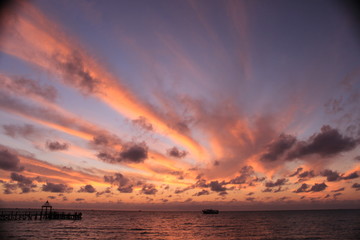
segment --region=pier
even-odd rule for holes
[[[10,221],[39,220],[81,220],[82,218],[82,214],[81,212],[69,213],[53,211],[51,206],[48,201],[42,206],[41,210],[30,210],[24,211],[26,210],[20,211],[22,210],[8,211],[1,211],[0,214],[0,221]]]

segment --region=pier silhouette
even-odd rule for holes
[[[13,211],[2,211],[0,214],[0,221],[4,221],[31,220],[81,220],[82,218],[82,213],[80,212],[69,213],[53,211],[52,207],[48,201],[46,201],[46,203],[42,206],[41,211],[39,210],[31,210],[23,211],[19,210]]]

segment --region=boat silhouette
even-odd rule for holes
[[[219,210],[209,209],[205,209],[201,211],[204,213],[202,214],[218,214],[219,212]]]

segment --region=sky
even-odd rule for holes
[[[339,1],[230,1],[200,0],[176,1],[154,0],[119,1],[71,0],[55,1],[36,0],[32,1],[13,1],[0,7],[0,207],[40,207],[47,199],[56,208],[142,210],[199,210],[206,207],[228,210],[317,209],[326,208],[358,208],[360,200],[360,35],[352,7]]]

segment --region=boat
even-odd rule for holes
[[[205,209],[201,211],[204,213],[202,214],[218,214],[219,212],[219,210],[209,209]]]

